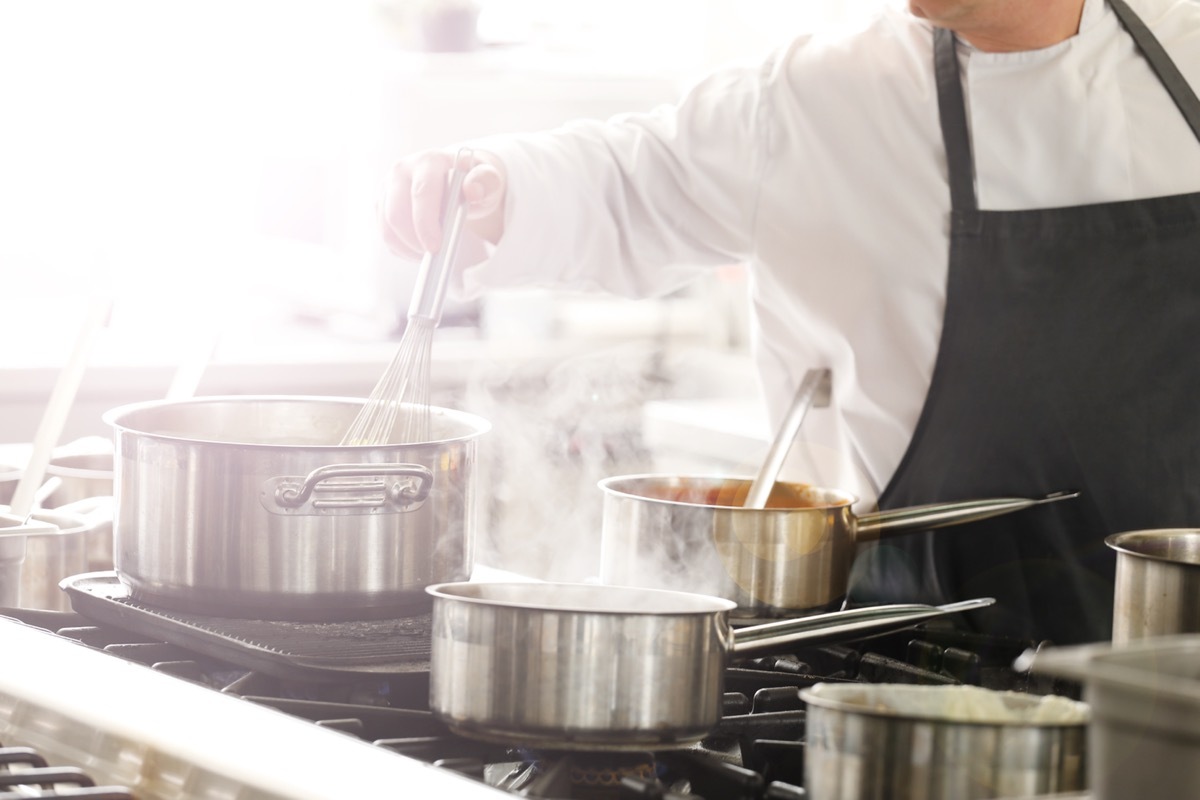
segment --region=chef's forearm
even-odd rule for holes
[[[578,289],[597,289],[628,296],[647,296],[675,289],[706,267],[743,261],[752,254],[752,232],[761,156],[758,99],[743,72],[731,72],[698,86],[678,107],[604,121],[585,121],[538,134],[480,142],[503,161],[509,181],[503,237],[491,259],[468,272],[466,283],[469,290],[510,285],[539,285]],[[715,104],[744,105],[743,114],[716,115]],[[745,161],[729,164],[729,150],[747,153]]]

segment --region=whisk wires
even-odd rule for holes
[[[433,334],[440,321],[449,276],[466,216],[466,209],[461,197],[462,180],[466,170],[461,164],[470,151],[464,148],[456,156],[454,169],[450,172],[443,214],[444,243],[438,252],[427,253],[421,263],[408,313],[407,325],[396,353],[342,440],[342,446],[421,443],[429,441],[431,433],[430,390],[430,366]]]
[[[417,317],[409,320],[397,350],[387,368],[341,441],[341,445],[369,445],[387,443],[415,443],[429,441],[431,420],[430,408],[430,366],[433,336],[436,326],[431,319]]]

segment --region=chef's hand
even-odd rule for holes
[[[390,250],[399,256],[418,260],[425,252],[436,252],[441,246],[443,234],[441,217],[443,196],[447,188],[447,176],[454,164],[454,151],[429,150],[414,154],[399,161],[392,167],[379,209],[383,237]],[[484,240],[496,244],[503,234],[506,181],[502,163],[493,155],[478,149],[459,158],[466,170],[462,186],[463,198],[468,205],[467,230]]]

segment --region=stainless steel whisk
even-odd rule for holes
[[[449,275],[453,265],[467,210],[461,196],[462,183],[466,170],[464,162],[472,153],[467,147],[459,150],[449,176],[442,217],[443,243],[438,251],[425,253],[419,268],[407,316],[407,324],[396,353],[342,440],[340,445],[347,446],[427,442],[430,438],[430,366],[433,334],[441,319]]]

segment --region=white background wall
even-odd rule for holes
[[[374,202],[389,161],[411,150],[489,133],[543,128],[582,116],[600,117],[668,102],[702,72],[726,61],[756,58],[802,29],[850,23],[876,0],[480,0],[482,48],[470,53],[432,54],[415,51],[402,0],[0,0],[0,343],[0,443],[30,441],[90,298],[102,292],[116,298],[111,324],[99,336],[63,441],[108,433],[99,416],[119,404],[161,397],[181,360],[212,350],[200,393],[365,395],[395,348],[394,318],[406,304],[411,272],[384,251],[375,232]],[[496,479],[488,487],[493,516],[481,548],[493,565],[561,579],[584,579],[595,564],[598,477],[648,468],[647,444],[668,438],[667,420],[651,416],[650,436],[642,428],[644,404],[672,396],[703,398],[733,384],[753,392],[744,353],[744,285],[736,264],[678,298],[638,303],[541,294],[493,295],[479,308],[457,309],[481,327],[439,332],[433,374],[440,390],[495,424]]]
[[[760,55],[798,30],[847,23],[881,0],[611,0],[596,4],[567,0],[480,0],[482,49],[464,54],[417,53],[402,13],[409,0],[3,0],[0,14],[0,281],[4,302],[0,330],[0,441],[28,439],[88,297],[100,291],[117,297],[112,323],[93,359],[110,373],[100,386],[87,379],[83,398],[101,406],[119,397],[152,393],[199,337],[219,335],[215,358],[237,376],[214,387],[273,393],[292,389],[362,394],[363,374],[377,370],[413,273],[384,252],[375,233],[373,208],[383,171],[392,158],[413,149],[479,134],[546,127],[573,118],[646,108],[673,99],[687,82],[718,63]],[[738,343],[737,272],[693,293],[710,313],[688,311],[719,347]],[[586,317],[628,329],[653,314],[643,306],[617,304]],[[494,305],[493,323],[506,307],[528,320],[531,297]]]

